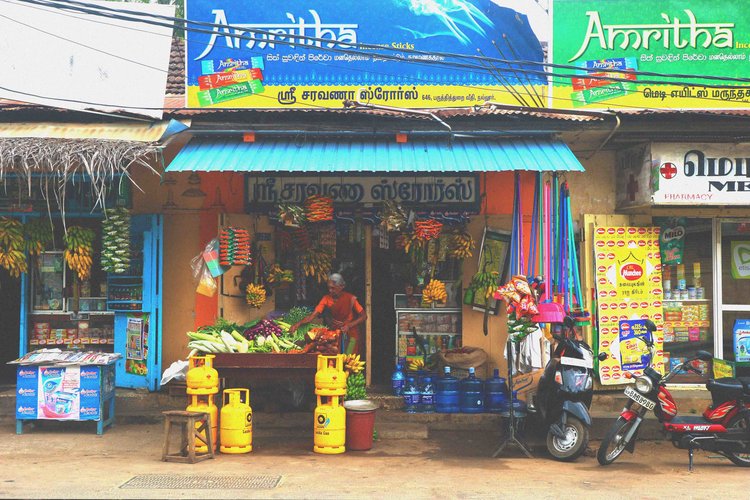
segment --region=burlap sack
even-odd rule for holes
[[[449,366],[453,369],[467,370],[472,367],[479,368],[487,362],[487,353],[482,349],[477,347],[465,346],[461,348],[461,352],[455,352],[447,351],[438,353],[438,360],[440,367]]]

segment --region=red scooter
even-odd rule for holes
[[[679,371],[684,370],[702,374],[691,363],[696,360],[709,361],[714,357],[706,351],[698,351],[694,357],[677,366],[664,376],[650,366],[646,368],[641,376],[635,378],[635,385],[626,387],[625,394],[629,400],[619,417],[607,433],[598,450],[597,459],[601,465],[610,465],[626,450],[633,453],[639,428],[647,412],[653,410],[667,437],[677,448],[689,450],[689,470],[693,469],[693,454],[696,448],[719,453],[739,466],[750,467],[750,378],[725,378],[709,380],[706,385],[712,396],[712,403],[701,416],[677,416],[677,404],[665,386]],[[640,339],[649,347],[653,364],[654,354],[653,332],[657,329],[651,321],[647,321],[648,336]]]

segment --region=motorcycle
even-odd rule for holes
[[[657,328],[650,320],[645,324],[649,333],[640,339],[645,343],[651,354],[651,365],[644,369],[643,374],[635,378],[635,386],[626,387],[624,393],[629,399],[617,420],[607,433],[597,453],[598,462],[602,465],[611,465],[625,450],[633,454],[639,429],[648,411],[653,411],[667,437],[676,448],[689,450],[689,471],[693,469],[693,451],[699,449],[719,453],[739,466],[750,467],[750,378],[730,378],[710,379],[706,385],[712,396],[712,404],[699,416],[679,416],[676,402],[665,386],[681,370],[702,374],[693,364],[694,360],[709,361],[714,357],[706,351],[698,351],[695,356],[676,366],[664,376],[653,368],[654,352],[653,333]]]
[[[573,461],[585,452],[589,439],[589,431],[592,422],[589,412],[593,394],[593,352],[585,342],[577,339],[573,319],[566,316],[560,333],[553,332],[552,336],[557,341],[552,357],[546,366],[538,385],[536,394],[532,398],[527,410],[531,413],[536,413],[541,419],[541,428],[547,429],[546,445],[548,450],[555,459],[563,461]]]

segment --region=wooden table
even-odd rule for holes
[[[313,381],[316,370],[318,354],[294,354],[244,353],[216,353],[213,362],[213,366],[222,378],[237,376],[242,376],[254,380],[268,380],[288,378],[303,379]]]

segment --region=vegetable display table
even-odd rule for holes
[[[105,426],[113,425],[115,414],[115,363],[113,359],[112,363],[100,365],[19,365],[17,369],[16,412],[16,434],[23,434],[23,423],[28,420],[97,421],[97,434],[102,435]]]
[[[303,378],[311,380],[317,369],[317,360],[318,354],[256,353],[216,353],[213,362],[213,366],[222,377],[239,374],[255,379]]]

